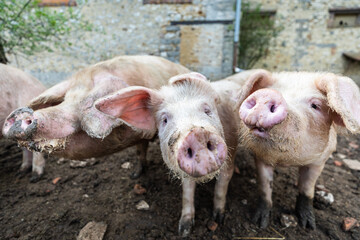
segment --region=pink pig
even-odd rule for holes
[[[179,235],[188,236],[194,223],[195,210],[194,205],[195,182],[203,182],[211,180],[214,176],[218,176],[215,188],[213,217],[219,222],[223,222],[224,216],[226,196],[228,185],[233,173],[235,153],[239,142],[235,134],[239,119],[231,104],[230,97],[232,92],[240,89],[240,85],[230,81],[224,80],[210,83],[204,76],[198,73],[190,73],[176,76],[169,80],[169,85],[163,87],[157,91],[143,87],[131,87],[121,90],[114,94],[98,100],[95,105],[100,111],[123,120],[128,125],[136,128],[158,130],[162,155],[166,164],[174,175],[182,180],[183,197],[181,218],[179,224]]]
[[[116,152],[133,145],[138,145],[138,163],[132,177],[138,177],[142,169],[141,162],[145,161],[148,141],[155,136],[156,131],[151,128],[135,128],[124,121],[110,115],[102,113],[95,107],[94,102],[98,99],[123,88],[134,85],[145,86],[152,89],[156,89],[167,83],[169,77],[190,71],[184,67],[157,56],[121,56],[88,67],[74,74],[71,78],[56,85],[31,101],[29,108],[19,108],[9,115],[4,124],[3,133],[5,137],[17,139],[20,144],[34,150],[50,153],[72,159],[82,159],[102,156]],[[133,116],[130,112],[128,117]]]
[[[21,70],[4,64],[0,64],[0,126],[2,126],[6,118],[11,112],[13,110],[20,106],[24,106],[34,97],[38,95],[46,89],[38,80],[22,71]],[[43,174],[44,169],[45,161],[41,153],[31,152],[23,148],[23,157],[22,164],[20,168],[20,172],[23,173],[27,171],[32,166],[33,175],[31,180],[36,180],[37,177]],[[0,132],[0,138],[2,135]]]
[[[348,131],[355,134],[360,132],[360,97],[359,88],[350,78],[329,73],[291,72],[271,73],[264,70],[259,70],[252,73],[240,91],[238,104],[241,121],[240,126],[240,142],[253,153],[257,169],[260,194],[257,210],[254,217],[254,221],[264,228],[268,225],[272,201],[271,197],[272,193],[273,172],[274,166],[294,166],[299,167],[299,178],[298,183],[299,193],[296,204],[296,211],[301,226],[315,229],[316,225],[312,206],[315,183],[322,171],[327,160],[336,147],[337,133]]]

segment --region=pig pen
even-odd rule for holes
[[[47,156],[45,174],[39,182],[30,184],[30,174],[20,177],[17,172],[21,163],[21,151],[13,142],[1,139],[0,147],[0,239],[75,239],[86,224],[92,221],[105,223],[107,228],[103,239],[182,239],[178,234],[178,224],[181,213],[181,188],[180,181],[172,178],[162,161],[160,149],[157,141],[150,144],[148,152],[148,164],[143,175],[138,179],[130,179],[131,168],[125,168],[128,162],[132,163],[136,156],[136,148],[132,147],[118,153],[89,161],[87,166],[80,168],[70,167],[70,161]],[[348,231],[341,229],[344,217],[352,217],[360,221],[360,172],[348,169],[344,164],[336,167],[334,160],[343,163],[343,159],[360,159],[360,138],[351,137],[338,137],[337,150],[328,161],[317,183],[322,185],[334,195],[335,201],[329,206],[318,198],[314,200],[317,229],[313,231],[295,227],[286,227],[281,223],[282,215],[289,214],[294,216],[295,200],[298,193],[296,185],[297,177],[297,168],[277,168],[274,173],[273,210],[270,227],[265,230],[258,229],[250,220],[257,199],[255,167],[251,159],[245,159],[239,151],[235,160],[240,173],[235,173],[230,183],[227,199],[225,225],[217,226],[211,220],[213,191],[215,181],[197,186],[195,197],[195,226],[189,239],[239,239],[243,237],[252,237],[296,239],[360,239],[360,227],[355,227]],[[136,206],[143,199],[149,206],[149,210],[138,210]],[[140,184],[146,190],[133,191],[136,184]]]

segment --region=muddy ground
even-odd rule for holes
[[[138,180],[131,180],[128,176],[132,170],[121,168],[122,163],[135,161],[135,147],[125,151],[98,159],[95,165],[82,168],[70,168],[68,161],[58,162],[58,158],[47,157],[46,173],[38,183],[30,183],[30,174],[20,178],[16,175],[21,161],[21,152],[12,142],[0,140],[0,239],[75,239],[81,229],[91,220],[108,224],[104,239],[182,239],[176,235],[181,211],[181,181],[172,179],[161,160],[160,150],[156,142],[151,144],[148,154],[149,163],[145,173]],[[327,207],[315,202],[315,213],[317,220],[317,230],[311,231],[296,227],[284,228],[279,221],[283,213],[294,215],[294,207],[297,194],[296,185],[297,168],[278,168],[275,173],[273,200],[274,206],[271,218],[273,228],[288,239],[360,239],[360,227],[344,232],[341,227],[344,217],[353,217],[360,220],[360,173],[348,170],[344,165],[339,167],[334,165],[334,160],[342,161],[341,154],[350,159],[360,159],[360,140],[353,137],[339,138],[338,150],[328,162],[318,182],[324,185],[335,196],[335,202]],[[214,181],[198,186],[196,192],[196,211],[195,226],[190,239],[231,239],[239,237],[280,237],[270,228],[261,231],[249,221],[253,210],[256,197],[255,169],[251,160],[242,160],[239,152],[237,159],[240,174],[234,174],[229,187],[225,224],[212,231],[207,228],[207,223],[211,218]],[[145,200],[151,207],[146,211],[137,210],[135,206],[141,200]],[[135,195],[133,188],[138,182],[148,191],[142,195]],[[51,182],[57,177],[61,178],[55,185]]]

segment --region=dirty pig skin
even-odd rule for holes
[[[141,162],[145,161],[148,141],[153,138],[156,132],[152,129],[143,129],[130,126],[118,118],[100,111],[95,107],[94,102],[100,98],[126,87],[135,85],[147,87],[151,89],[157,89],[164,85],[170,77],[190,71],[184,67],[157,56],[120,56],[115,58],[95,64],[77,72],[73,76],[49,89],[31,101],[28,108],[21,108],[16,110],[7,117],[2,131],[5,137],[16,139],[21,145],[37,151],[44,152],[72,159],[83,159],[102,156],[116,152],[130,146],[137,145],[138,149],[138,160],[132,177],[138,177],[142,169]]]

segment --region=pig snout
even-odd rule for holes
[[[8,138],[23,139],[29,138],[35,131],[36,133],[37,125],[37,120],[33,118],[35,117],[33,115],[34,111],[27,107],[23,107],[25,108],[19,108],[13,111],[7,118],[4,123],[4,124],[2,132],[4,136]]]
[[[239,110],[239,114],[241,119],[245,124],[248,127],[257,135],[261,137],[267,137],[266,131],[285,120],[287,116],[287,105],[285,100],[282,95],[278,91],[271,89],[260,89],[251,94],[249,97],[247,97],[241,105]]]
[[[216,134],[207,131],[202,128],[196,128],[191,130],[183,140],[180,145],[177,156],[177,160],[180,168],[189,175],[193,177],[199,177],[204,176],[213,172],[219,169],[225,161],[227,156],[227,149],[226,145],[224,141],[221,137]]]

